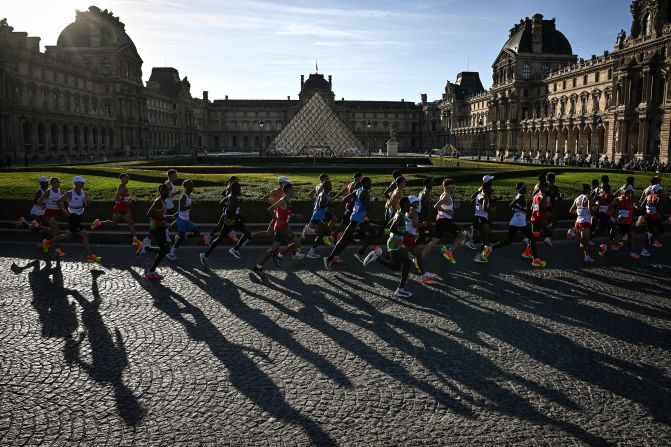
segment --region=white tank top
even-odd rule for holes
[[[49,209],[54,210],[58,210],[59,208],[57,202],[62,198],[63,194],[59,188],[56,192],[52,189],[50,189],[48,198],[45,200],[46,208]]]
[[[526,211],[515,208],[513,211],[513,215],[509,223],[510,226],[521,227],[526,226]],[[515,198],[515,202],[519,199],[521,195],[520,196],[519,192]],[[525,205],[526,208],[526,202]]]
[[[34,216],[42,216],[45,214],[45,210],[43,206],[43,205],[36,203],[34,204],[33,204],[31,209],[30,214]],[[39,193],[43,194],[44,191],[41,189],[36,190],[36,197],[38,192]]]
[[[576,222],[581,223],[591,223],[592,218],[590,208],[587,206],[589,198],[587,195],[581,194],[576,200],[576,209],[577,217]]]
[[[415,235],[417,234],[417,229],[414,225],[413,220],[410,216],[410,213],[406,213],[404,217],[405,221],[405,231],[410,234]]]
[[[169,180],[164,183],[169,186],[169,190],[168,197],[164,200],[165,204],[165,208],[166,210],[170,210],[174,208],[173,198],[172,193],[174,192],[175,188],[173,184],[169,181]]]
[[[179,213],[178,215],[180,219],[186,220],[190,220],[190,209],[192,201],[191,202],[190,196],[185,193],[184,194],[185,198],[186,196],[185,204],[186,210],[182,210],[181,207],[181,199],[179,202]]]
[[[453,198],[447,193],[445,192],[441,194],[439,200],[442,201],[446,197],[450,197],[450,201],[449,205],[444,203],[440,207],[438,211],[438,219],[452,219],[452,214],[454,210],[454,205]]]
[[[68,211],[70,214],[81,215],[83,214],[86,195],[86,192],[82,189],[78,195],[74,189],[70,191],[71,199],[68,203]]]
[[[475,202],[475,216],[481,217],[484,218],[488,218],[488,211],[485,211],[484,206],[484,202],[485,194],[484,192],[480,192],[476,197]]]

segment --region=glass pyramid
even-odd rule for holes
[[[343,156],[360,155],[364,153],[363,145],[353,132],[340,118],[329,103],[316,91],[271,143],[268,149],[292,155],[322,156]]]

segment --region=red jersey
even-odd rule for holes
[[[620,202],[618,212],[618,219],[621,224],[632,224],[634,217],[634,208],[633,204],[624,194],[617,198]]]
[[[348,195],[352,193],[354,191],[354,187],[355,183],[353,182],[351,182],[351,183],[347,185],[347,193]],[[351,200],[345,204],[345,209],[348,210],[352,211],[354,204],[354,200]]]
[[[609,207],[609,204],[612,202],[613,198],[612,194],[606,192],[602,192],[597,198],[599,206],[598,207],[598,212],[610,216],[612,215],[612,211]]]
[[[646,197],[645,204],[645,208],[646,212],[645,216],[646,220],[650,221],[654,221],[661,220],[662,216],[659,212],[659,207],[658,209],[659,201],[660,197],[656,193],[650,192]]]
[[[540,192],[533,196],[531,222],[541,222],[546,220],[548,212],[547,207],[547,200],[542,200],[543,196]]]
[[[160,200],[160,207],[154,210],[153,211],[150,217],[150,229],[152,229],[164,227],[164,211],[165,205],[163,200]]]
[[[119,204],[127,204],[128,202],[129,193],[127,187],[123,186],[120,189],[121,200],[117,200],[116,203]]]
[[[287,206],[287,208],[283,209],[279,207],[275,208],[275,216],[273,230],[276,231],[287,230],[289,227],[289,221],[291,213],[291,207]]]

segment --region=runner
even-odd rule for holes
[[[165,207],[164,212],[167,216],[171,216],[177,213],[176,208],[174,202],[175,198],[178,193],[177,189],[174,187],[177,181],[177,177],[178,173],[175,169],[171,169],[167,171],[167,179],[165,183],[169,190],[168,196],[165,200]],[[169,243],[171,242],[170,231],[169,227],[166,225],[166,238]]]
[[[410,206],[408,211],[404,213],[405,223],[405,232],[403,240],[403,244],[414,257],[414,263],[420,275],[420,281],[424,284],[437,280],[437,275],[425,271],[424,266],[422,252],[417,248],[418,232],[420,225],[418,209],[422,203],[417,196],[412,195],[408,197]]]
[[[278,202],[284,195],[283,187],[291,182],[287,176],[280,176],[278,179],[277,186],[272,190],[260,199],[272,205]],[[257,239],[260,237],[272,237],[274,234],[275,219],[273,216],[266,230],[254,233],[253,238]],[[274,254],[273,260],[278,268],[280,265],[280,257]]]
[[[592,236],[596,237],[605,233],[609,238],[611,244],[615,236],[615,228],[614,224],[616,221],[613,217],[613,213],[609,206],[614,199],[614,197],[611,192],[611,186],[607,183],[600,185],[600,193],[597,197],[595,202],[597,213],[596,224],[596,228],[593,229]],[[605,255],[607,248],[607,244],[600,244],[599,255],[601,256]]]
[[[229,194],[225,200],[226,206],[220,220],[223,224],[222,230],[217,238],[214,239],[206,252],[200,254],[200,260],[203,265],[207,265],[207,259],[214,250],[222,241],[225,238],[231,239],[230,235],[238,231],[243,233],[242,238],[236,240],[236,245],[229,249],[229,253],[239,260],[241,257],[239,251],[251,238],[251,234],[243,222],[240,210],[242,202],[241,193],[241,187],[239,183],[235,182],[228,186]]]
[[[319,182],[308,194],[308,198],[311,200],[315,200],[315,199],[321,192],[322,191],[324,182],[330,180],[329,175],[324,173],[319,175]]]
[[[422,252],[422,257],[425,258],[433,247],[439,242],[441,242],[441,253],[445,259],[456,265],[456,260],[454,257],[454,252],[464,241],[467,235],[453,221],[454,210],[459,206],[454,201],[452,194],[455,188],[452,178],[448,178],[443,181],[443,192],[434,207],[437,212],[437,218],[433,235],[430,242],[424,248]],[[454,239],[450,248],[446,244],[446,239],[448,234],[454,235]]]
[[[176,251],[186,239],[191,239],[200,237],[204,245],[208,245],[208,241],[206,237],[202,236],[199,229],[190,219],[190,213],[192,206],[191,194],[194,188],[192,180],[185,180],[182,184],[184,190],[178,202],[178,212],[177,223],[178,235],[175,240],[174,244],[170,251],[166,256],[169,260],[177,260]]]
[[[482,249],[474,259],[477,262],[484,263],[488,262],[491,251],[491,227],[489,219],[489,212],[494,210],[495,208],[491,206],[492,196],[492,183],[495,177],[490,175],[485,175],[482,180],[483,184],[478,194],[475,199],[475,209],[473,223],[473,227],[478,233],[481,239]]]
[[[530,225],[527,222],[527,202],[525,196],[528,187],[522,182],[516,183],[516,196],[509,205],[513,212],[513,215],[509,223],[507,238],[492,245],[492,249],[499,248],[510,245],[513,241],[518,231],[530,242],[522,252],[522,257],[532,260],[532,267],[542,268],[547,265],[546,261],[540,259],[537,252],[536,239],[533,235]]]
[[[402,176],[398,176],[395,180],[396,187],[387,195],[388,199],[385,205],[385,226],[392,219],[400,208],[399,204],[400,200],[404,195],[404,190],[406,186],[406,179]]]
[[[549,235],[547,223],[547,206],[548,202],[547,195],[548,184],[542,181],[538,185],[537,191],[534,195],[532,201],[532,209],[531,222],[532,234],[537,238],[543,237],[546,245],[552,246],[552,244]]]
[[[590,264],[594,262],[594,259],[590,256],[589,251],[590,244],[589,244],[592,219],[590,194],[592,190],[589,184],[582,184],[582,194],[575,199],[568,213],[573,213],[577,215],[576,221],[574,226],[580,241],[580,247],[582,248],[584,255],[584,262]]]
[[[67,214],[62,203],[60,200],[63,196],[63,194],[59,187],[61,183],[59,177],[52,177],[49,181],[51,187],[43,192],[44,193],[37,203],[45,206],[45,217],[50,230],[49,234],[52,238],[58,236],[60,232],[58,221],[59,216],[66,216]],[[44,252],[47,253],[52,246],[51,240],[44,238],[42,242],[42,247]]]
[[[547,220],[548,224],[547,226],[548,236],[544,242],[551,246],[551,238],[553,229],[557,221],[556,217],[553,211],[555,206],[563,197],[558,187],[555,183],[556,179],[556,174],[553,172],[548,172],[546,177],[548,185],[547,188],[547,197],[548,201],[547,206]]]
[[[344,214],[338,229],[333,236],[333,240],[336,241],[340,240],[342,233],[349,224],[354,204],[354,197],[352,194],[355,190],[361,187],[361,180],[363,176],[361,172],[356,172],[353,177],[353,181],[342,188],[336,196],[335,198],[348,197],[348,200],[343,200],[345,208]],[[344,262],[338,255],[332,260],[338,264]]]
[[[165,211],[165,202],[168,197],[170,192],[170,187],[164,183],[159,186],[159,196],[153,202],[147,212],[149,219],[149,236],[153,241],[155,245],[145,244],[140,253],[141,254],[147,251],[157,252],[157,256],[153,264],[144,275],[146,279],[155,279],[159,280],[164,277],[156,272],[158,266],[169,251],[169,243],[166,236],[167,232],[165,222],[167,218],[173,218],[173,215],[166,216]]]
[[[274,239],[271,247],[263,256],[259,262],[252,268],[252,272],[261,280],[265,280],[265,274],[263,271],[263,266],[267,260],[275,256],[282,245],[287,245],[287,248],[292,247],[288,250],[300,249],[301,238],[294,236],[289,227],[289,221],[292,214],[291,204],[294,191],[293,185],[287,181],[284,185],[283,190],[283,196],[274,204],[269,207],[268,211],[274,215],[273,222]],[[297,251],[294,255],[294,259],[302,259],[303,255]],[[300,214],[295,216],[300,219]]]
[[[45,203],[40,203],[40,199],[49,188],[49,178],[42,176],[37,179],[40,186],[35,192],[29,216],[30,223],[21,215],[17,220],[14,227],[18,228],[25,227],[34,232],[42,232],[42,240],[52,235],[52,231],[47,222],[45,215]],[[43,249],[43,244],[39,241],[36,246],[39,249]]]
[[[648,249],[651,247],[660,248],[664,245],[654,238],[664,233],[663,222],[663,218],[660,206],[663,188],[660,184],[656,183],[648,188],[648,192],[642,204],[645,210],[644,218],[647,228],[646,237],[644,240],[644,247],[640,254],[642,256],[650,256],[651,254]]]
[[[633,185],[629,184],[624,189],[624,193],[614,199],[609,206],[610,210],[617,215],[618,228],[618,233],[609,249],[612,251],[618,251],[625,242],[630,252],[630,259],[635,260],[639,259],[640,255],[633,250],[633,224],[635,207],[633,202],[634,190]],[[602,250],[604,253],[608,250],[607,246],[603,246]]]
[[[332,189],[331,181],[327,180],[322,184],[321,190],[316,198],[313,211],[310,222],[304,231],[303,238],[306,238],[306,230],[310,227],[315,235],[313,244],[307,255],[308,258],[315,259],[320,258],[320,255],[315,251],[321,242],[325,243],[328,246],[333,246],[333,238],[330,234],[328,222],[327,211],[330,204],[329,195]]]
[[[410,201],[408,197],[402,197],[399,202],[399,209],[392,218],[389,226],[390,232],[387,244],[390,260],[389,260],[373,251],[366,259],[370,261],[364,265],[367,265],[374,259],[393,270],[401,272],[401,278],[398,287],[394,292],[394,296],[405,298],[411,297],[412,293],[404,289],[407,282],[410,270],[412,264],[408,256],[408,250],[404,243],[404,239],[406,231],[405,222],[405,215],[410,209]]]
[[[217,237],[224,226],[224,220],[226,219],[226,215],[225,211],[227,206],[227,200],[230,193],[230,189],[232,184],[238,182],[238,176],[231,176],[228,181],[225,187],[221,192],[222,199],[219,203],[222,207],[222,213],[220,219],[217,224],[209,233],[206,237],[208,242],[207,246]],[[237,242],[237,236],[233,237],[235,234],[228,234],[229,239],[233,240]]]
[[[132,241],[132,245],[136,247],[136,253],[140,252],[144,244],[137,237],[134,224],[129,206],[132,202],[129,196],[129,192],[127,186],[129,179],[129,175],[123,172],[119,177],[121,182],[117,189],[112,219],[103,221],[97,218],[94,221],[91,225],[91,230],[95,230],[103,226],[107,226],[116,227],[119,220],[123,218],[126,222],[129,230],[133,237]]]
[[[90,262],[100,263],[101,257],[95,255],[90,249],[89,238],[88,234],[82,224],[82,216],[85,210],[89,205],[89,201],[87,193],[82,189],[86,181],[82,176],[77,176],[73,178],[74,188],[63,195],[58,201],[58,205],[62,209],[66,200],[68,204],[68,208],[66,214],[68,217],[68,228],[65,233],[54,237],[52,241],[54,247],[62,241],[71,239],[73,235],[80,235],[83,245],[87,255],[87,260]],[[57,247],[55,251],[56,256],[61,257],[65,255],[64,251]]]
[[[403,175],[401,171],[399,170],[393,170],[392,175],[393,179],[390,184],[385,190],[383,194],[387,201],[390,197],[392,192],[397,188],[397,184],[396,181],[398,177],[402,177]]]
[[[320,195],[323,190],[324,186],[324,182],[329,181],[329,176],[326,174],[321,174],[319,178],[321,182],[312,189],[308,194],[309,200],[314,200]],[[316,225],[309,221],[304,228],[303,233],[303,240],[308,236],[312,236],[317,234]],[[330,227],[334,216],[326,209],[325,214],[321,220],[323,220],[329,229]]]
[[[630,185],[633,189],[634,187],[635,177],[633,176],[628,176],[625,181],[625,184],[620,187],[615,193],[615,196],[618,197],[622,195],[626,192],[626,190]]]
[[[361,247],[355,256],[362,263],[364,260],[363,256],[367,247],[378,237],[378,231],[367,221],[367,214],[371,207],[372,203],[370,196],[370,190],[372,186],[372,182],[370,177],[363,177],[361,180],[361,186],[344,198],[345,203],[353,198],[354,203],[349,222],[342,236],[337,242],[329,256],[323,258],[325,268],[330,271],[335,259],[354,238],[355,233],[361,234],[362,239]],[[379,247],[375,247],[375,251],[381,255],[382,250]]]

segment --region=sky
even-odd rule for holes
[[[201,97],[203,90],[209,90],[209,99],[271,99],[296,98],[300,89],[300,75],[313,73],[317,62],[320,73],[333,76],[333,89],[336,97],[351,100],[404,100],[419,102],[421,93],[427,93],[430,101],[441,98],[447,80],[455,81],[458,73],[465,70],[478,71],[486,88],[491,87],[491,65],[508,37],[509,29],[522,18],[541,13],[548,19],[557,17],[557,27],[571,42],[574,54],[584,58],[612,50],[619,30],[630,30],[629,0],[472,0],[410,1],[388,0],[277,0],[1,0],[0,14],[17,30],[41,37],[42,47],[55,44],[61,30],[75,19],[75,9],[86,10],[91,4],[113,11],[126,25],[126,31],[133,40],[143,60],[143,79],[148,80],[153,66],[172,66],[190,80],[192,96]]]

